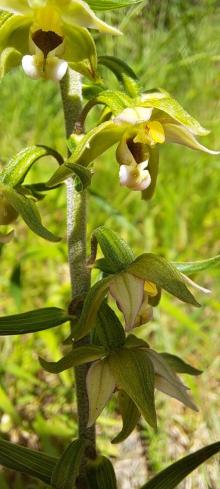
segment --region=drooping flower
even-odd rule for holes
[[[93,76],[96,68],[96,52],[94,42],[87,28],[95,29],[112,34],[119,34],[118,30],[110,26],[98,18],[85,1],[81,0],[32,0],[0,0],[0,10],[14,14],[5,18],[0,37],[0,48],[3,52],[3,57],[7,55],[14,59],[16,55],[11,51],[12,47],[17,54],[16,60],[19,64],[19,54],[25,74],[34,79],[43,78],[58,81],[62,79],[66,72],[69,63],[75,70]],[[14,64],[12,59],[11,64]]]
[[[154,192],[157,179],[159,163],[159,146],[165,143],[174,143],[183,145],[195,150],[202,151],[216,156],[220,152],[211,150],[199,142],[195,137],[205,135],[210,132],[205,129],[190,115],[166,92],[157,92],[141,95],[135,100],[120,92],[109,92],[98,95],[93,103],[88,104],[90,108],[96,104],[105,104],[112,115],[111,120],[104,122],[84,135],[73,152],[68,162],[54,174],[48,185],[58,183],[73,173],[76,164],[87,166],[112,146],[117,143],[116,158],[120,166],[119,171],[120,184],[136,191],[142,191],[143,198],[150,199]]]

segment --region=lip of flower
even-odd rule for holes
[[[23,56],[22,63],[23,68],[27,75],[34,79],[42,77],[56,81],[60,81],[65,74],[68,66],[66,58],[65,60],[66,41],[68,38],[70,29],[82,29],[81,35],[85,32],[85,28],[97,29],[101,32],[108,32],[112,34],[122,34],[118,30],[101,21],[90,8],[87,3],[82,0],[67,0],[63,2],[61,7],[61,1],[39,0],[20,1],[12,0],[0,0],[0,9],[13,13],[17,19],[10,29],[9,36],[19,27],[20,30],[24,29],[27,37],[27,47],[29,37],[29,52]]]

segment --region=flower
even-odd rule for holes
[[[137,107],[124,109],[120,114],[113,119],[115,124],[124,127],[124,131],[116,151],[116,157],[120,166],[119,175],[120,184],[134,190],[144,191],[152,184],[151,172],[148,168],[152,152],[155,147],[164,143],[176,143],[185,145],[193,149],[198,149],[211,154],[218,154],[218,152],[210,150],[201,144],[195,139],[193,131],[179,121],[169,115],[169,108],[161,111],[152,107],[137,106]],[[150,103],[150,99],[142,97],[141,104]]]
[[[152,319],[153,313],[151,302],[159,293],[159,289],[155,283],[144,280],[130,273],[124,272],[125,273],[116,274],[109,287],[109,291],[111,295],[115,300],[119,309],[123,313],[125,321],[125,329],[128,331],[133,328],[146,323]]]
[[[96,55],[95,46],[92,38],[86,28],[96,29],[102,32],[107,32],[111,34],[119,34],[120,32],[96,17],[94,13],[86,2],[82,0],[32,0],[0,0],[0,9],[14,14],[6,18],[4,28],[0,38],[0,46],[4,49],[13,48],[20,53],[22,66],[26,74],[33,79],[44,78],[56,81],[60,81],[67,71],[68,63],[73,64],[73,68],[85,74],[93,75],[96,67]]]
[[[209,150],[195,138],[210,133],[205,129],[189,114],[166,92],[157,92],[141,95],[134,100],[121,92],[107,91],[100,94],[92,101],[84,108],[83,113],[87,115],[92,106],[99,104],[105,104],[112,119],[102,123],[85,134],[79,142],[68,161],[52,177],[48,185],[58,184],[74,173],[75,164],[87,166],[112,146],[117,143],[116,158],[120,166],[119,171],[119,178],[121,185],[136,191],[142,191],[143,198],[150,199],[155,191],[159,164],[159,153],[158,148],[165,143],[174,143],[183,145],[195,150],[199,150],[216,156],[220,151]]]

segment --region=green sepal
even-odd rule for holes
[[[51,156],[55,158],[59,164],[63,164],[63,159],[61,155],[56,151],[51,148],[44,146],[39,145],[35,146],[28,147],[19,152],[16,156],[12,158],[9,162],[4,168],[0,175],[0,181],[13,187],[23,183],[25,177],[31,168],[33,164],[41,158],[47,156]]]
[[[160,354],[166,361],[173,370],[178,373],[183,373],[188,374],[193,376],[197,376],[202,374],[202,371],[195,368],[190,365],[177,356],[164,352],[165,353],[160,353]]]
[[[95,460],[89,460],[86,467],[86,471],[87,477],[89,484],[89,489],[117,489],[117,484],[115,472],[112,464],[110,460],[106,457],[102,456],[98,456]]]
[[[97,314],[100,307],[107,293],[110,283],[112,279],[112,275],[101,280],[94,285],[89,291],[86,297],[83,307],[79,322],[77,325],[73,326],[73,337],[77,340],[87,335],[96,325]]]
[[[42,367],[47,371],[51,373],[59,373],[64,371],[70,368],[85,364],[99,359],[106,355],[106,351],[104,347],[96,345],[89,345],[85,346],[81,346],[75,348],[65,356],[56,362],[49,362],[44,359],[40,357],[39,358],[40,363]]]
[[[220,451],[220,442],[217,442],[203,448],[181,459],[173,464],[162,471],[152,479],[141,487],[141,489],[174,489],[182,481],[194,470],[200,465],[207,460],[212,456],[216,454]]]
[[[157,146],[150,148],[151,147],[148,148],[149,154],[149,159],[148,166],[147,168],[150,174],[151,178],[151,183],[147,189],[143,191],[142,192],[142,199],[145,200],[150,200],[153,196],[155,191],[159,169],[159,153],[158,144]]]
[[[12,443],[4,440],[0,438],[0,464],[5,467],[28,475],[38,479],[42,481],[47,484],[50,484],[51,476],[58,459],[41,452],[35,451]]]
[[[57,462],[52,475],[51,482],[51,486],[55,489],[72,489],[76,487],[75,485],[77,477],[78,477],[83,457],[85,452],[86,444],[85,440],[78,439],[73,441],[65,450]]]
[[[3,50],[0,56],[0,79],[1,79],[11,70],[19,66],[21,62],[22,56],[22,55],[19,51],[12,47],[8,47]]]
[[[117,388],[126,392],[127,394],[133,401],[142,414],[145,419],[155,430],[157,425],[154,396],[154,369],[151,361],[145,351],[137,350],[131,350],[124,348],[117,352],[113,352],[108,359],[109,365],[115,379]]]
[[[65,50],[63,56],[68,63],[71,68],[85,76],[93,80],[97,78],[96,69],[97,71],[97,60],[96,47],[93,38],[87,29],[78,25],[71,26],[70,24],[65,23],[64,27],[65,41]]]
[[[97,318],[96,325],[94,332],[93,339],[97,341],[108,350],[114,350],[123,346],[125,343],[126,336],[125,335],[124,329],[121,324],[121,323],[116,315],[113,310],[109,307],[107,303],[103,302],[98,312]]]
[[[116,9],[131,6],[142,2],[144,0],[88,0],[87,2],[92,9],[95,10],[104,11]]]
[[[111,274],[111,268],[108,262],[105,258],[101,258],[101,259],[96,260],[94,264],[94,268],[98,269],[104,273],[105,274]]]
[[[105,152],[108,149],[119,141],[124,129],[121,125],[115,125],[113,121],[108,121],[103,123],[91,130],[81,139],[76,148],[73,152],[67,163],[61,166],[54,174],[48,182],[48,186],[52,186],[56,184],[61,183],[74,173],[74,165],[76,164],[81,165],[86,167],[90,163]]]
[[[56,242],[60,241],[62,238],[57,237],[49,231],[43,226],[41,221],[41,217],[37,208],[33,201],[15,190],[11,186],[0,184],[0,190],[9,203],[15,210],[19,214],[20,214],[23,219],[30,229],[36,234],[45,239],[49,241]]]
[[[105,226],[101,226],[94,231],[93,235],[97,240],[102,251],[106,261],[112,273],[121,271],[125,269],[125,267],[133,262],[135,257],[131,249],[127,243],[115,233],[111,230]]]
[[[190,275],[198,272],[205,271],[220,265],[220,255],[211,258],[210,259],[192,262],[191,262],[180,263],[176,262],[172,264],[181,272],[187,275]]]
[[[27,16],[23,15],[14,15],[7,12],[1,11],[0,14],[0,50],[3,51],[6,47],[14,48],[23,54],[28,53],[29,35],[29,30],[31,23],[31,18]]]
[[[121,113],[125,109],[133,105],[132,99],[129,96],[123,92],[110,90],[105,90],[97,96],[94,102],[97,104],[102,104],[108,107],[115,116],[116,116]]]
[[[162,123],[165,118],[166,123],[168,120],[167,115],[172,119],[168,119],[171,123],[173,119],[187,128],[191,130],[194,135],[206,135],[210,132],[202,127],[199,122],[188,113],[183,108],[178,102],[165,92],[163,93],[159,92],[157,93],[153,93],[145,94],[144,101],[137,101],[136,104],[140,107],[147,107],[161,110],[161,115],[159,119]]]
[[[71,319],[71,317],[64,310],[54,307],[49,308],[44,308],[23,313],[15,315],[0,317],[0,336],[26,334],[41,331],[55,327],[61,325]]]
[[[140,348],[146,348],[144,349],[150,348],[149,344],[144,340],[135,336],[136,335],[129,333],[131,334],[127,335],[126,341],[125,343],[125,347],[129,349]]]
[[[132,264],[127,267],[127,271],[132,274],[147,281],[151,281],[161,288],[178,298],[182,301],[193,305],[199,307],[200,305],[196,300],[189,290],[186,286],[184,282],[183,278],[181,274],[174,265],[168,262],[162,257],[150,253],[146,253],[139,256]]]
[[[121,391],[118,394],[119,410],[122,417],[123,426],[121,431],[110,443],[115,444],[120,443],[127,439],[132,432],[135,428],[139,420],[140,416],[140,411],[128,395],[125,392]]]

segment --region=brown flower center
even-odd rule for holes
[[[32,38],[35,44],[43,53],[45,58],[46,58],[48,54],[59,46],[63,42],[63,38],[54,32],[52,31],[44,31],[40,29],[35,32],[32,36]]]

